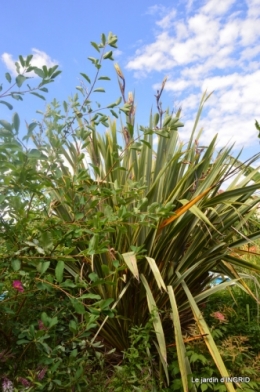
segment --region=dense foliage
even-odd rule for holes
[[[200,133],[197,128],[202,109],[209,96],[203,95],[188,144],[182,144],[179,134],[181,110],[171,113],[162,109],[161,97],[166,81],[156,95],[157,113],[150,115],[149,126],[135,130],[135,104],[133,94],[125,95],[126,80],[119,66],[115,65],[122,97],[102,108],[91,101],[92,92],[104,92],[103,87],[95,87],[98,81],[104,82],[110,78],[100,75],[104,60],[113,60],[112,48],[116,47],[117,37],[110,33],[107,37],[102,33],[101,44],[91,42],[99,57],[89,59],[96,71],[92,83],[88,74],[80,73],[85,83],[90,83],[89,89],[83,83],[76,88],[80,93],[61,103],[55,100],[48,105],[41,122],[33,122],[27,126],[27,134],[20,140],[20,122],[18,114],[14,114],[12,123],[1,120],[0,136],[2,141],[0,148],[1,228],[0,237],[1,269],[0,293],[4,292],[0,305],[0,332],[4,338],[1,348],[1,370],[5,379],[33,390],[98,390],[99,378],[103,371],[106,390],[160,390],[173,382],[175,371],[168,361],[175,356],[180,376],[175,390],[196,391],[196,385],[190,382],[193,372],[182,334],[195,323],[209,351],[216,374],[223,377],[228,376],[228,370],[199,307],[210,295],[234,283],[248,294],[254,295],[240,274],[240,268],[246,268],[250,272],[260,270],[259,265],[240,257],[242,246],[260,237],[260,232],[254,225],[248,226],[259,201],[254,192],[259,189],[259,179],[254,177],[257,172],[250,166],[259,156],[243,163],[232,155],[232,147],[216,150],[217,135],[207,146],[200,146]],[[19,89],[27,79],[26,72],[33,71],[43,80],[37,88],[41,89],[58,75],[57,67],[38,69],[30,66],[31,57],[21,58],[15,83]],[[211,270],[227,275],[233,280],[216,287],[210,287]],[[233,183],[224,191],[220,190],[223,182],[233,176]],[[223,386],[228,391],[235,391],[235,384],[226,382]],[[118,366],[124,358],[128,361],[128,368]],[[125,375],[130,369],[131,375],[124,386]],[[113,378],[106,369],[113,371],[115,365],[117,370]],[[143,384],[138,388],[139,377],[143,377]],[[98,130],[106,127],[105,135]],[[11,83],[10,75],[5,78]]]

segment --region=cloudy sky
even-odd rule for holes
[[[47,102],[55,97],[62,101],[75,92],[75,86],[80,84],[80,72],[86,72],[91,78],[94,72],[86,57],[95,55],[94,49],[90,45],[90,41],[100,41],[100,34],[111,31],[119,37],[118,48],[114,57],[121,67],[126,78],[126,91],[135,91],[137,107],[137,121],[139,125],[147,125],[151,107],[156,108],[154,95],[166,75],[168,79],[162,99],[164,108],[177,109],[182,106],[182,119],[186,126],[180,132],[180,138],[185,141],[190,134],[202,93],[214,91],[205,108],[200,124],[204,130],[201,143],[205,145],[217,132],[219,148],[235,141],[237,150],[244,146],[244,158],[259,152],[260,147],[254,123],[254,119],[260,119],[260,0],[183,0],[175,1],[163,0],[157,3],[148,0],[125,2],[117,0],[95,2],[84,0],[75,0],[66,2],[45,0],[42,4],[31,0],[21,2],[10,0],[1,6],[2,20],[2,39],[0,43],[0,72],[3,82],[3,92],[8,85],[4,81],[4,72],[15,73],[14,63],[20,54],[24,55],[33,54],[37,66],[59,64],[63,73],[51,87]],[[36,117],[36,109],[44,110],[45,102],[27,97],[23,103],[13,102],[22,120],[29,122]],[[118,85],[112,62],[107,62],[102,73],[111,77],[112,81],[96,87],[105,87],[107,92],[105,100],[109,104],[119,97]],[[0,118],[8,119],[12,114],[0,105]],[[93,100],[100,99],[96,95]]]

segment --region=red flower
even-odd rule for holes
[[[13,288],[14,288],[20,292],[23,292],[24,290],[23,285],[22,287],[22,282],[18,280],[14,280],[16,281],[13,281]]]

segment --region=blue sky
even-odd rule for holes
[[[38,66],[58,64],[63,72],[50,88],[45,102],[50,102],[54,97],[62,101],[75,92],[75,87],[81,82],[80,71],[93,77],[94,69],[86,58],[97,54],[90,45],[90,41],[100,42],[101,32],[106,34],[111,31],[118,36],[118,49],[115,53],[114,59],[120,66],[126,79],[126,92],[135,91],[137,110],[137,121],[139,125],[147,125],[151,108],[156,109],[154,96],[164,77],[169,76],[162,99],[164,108],[177,109],[182,106],[182,120],[186,126],[180,130],[180,137],[184,142],[190,134],[201,96],[205,90],[214,92],[207,104],[200,123],[204,130],[201,141],[204,145],[210,141],[215,134],[219,134],[219,147],[224,146],[229,142],[235,142],[238,149],[244,147],[243,157],[247,158],[258,152],[260,148],[253,119],[260,119],[260,0],[198,0],[153,2],[148,0],[124,2],[118,0],[100,1],[75,0],[66,2],[45,0],[44,2],[10,0],[1,5],[1,23],[2,39],[0,43],[0,74],[4,83],[4,72],[13,72],[13,64],[21,53],[25,56],[32,53]],[[106,60],[102,74],[111,77],[111,82],[104,82],[96,87],[105,87],[107,92],[104,97],[99,94],[91,98],[111,103],[120,96],[116,75],[112,62]],[[46,103],[41,100],[27,96],[22,103],[13,100],[14,108],[19,114],[23,124],[37,118],[36,109],[44,110]],[[0,119],[10,119],[12,114],[0,105]],[[26,130],[23,125],[22,133]]]

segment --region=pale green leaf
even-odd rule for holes
[[[137,260],[134,252],[130,252],[122,254],[123,258],[129,269],[137,280],[139,280],[139,273],[137,264]]]
[[[205,321],[200,310],[199,309],[188,287],[184,281],[182,281],[181,284],[185,292],[189,302],[194,315],[195,320],[199,328],[201,335],[205,335],[204,340],[215,363],[222,377],[230,377],[214,340],[211,334],[210,330]],[[225,382],[226,387],[228,392],[236,392],[232,384]],[[177,276],[181,278],[181,274],[178,272],[176,272]]]
[[[144,275],[142,274],[141,273],[140,278],[145,288],[146,292],[148,305],[150,313],[152,316],[153,324],[161,354],[164,362],[167,364],[167,353],[166,346],[165,337],[160,317],[152,292],[146,279]]]
[[[18,133],[20,125],[20,119],[18,114],[16,113],[14,113],[13,116],[12,120],[13,122],[13,126],[17,133]]]
[[[64,261],[60,260],[57,263],[55,270],[55,274],[56,280],[60,283],[61,283],[63,279],[64,265]]]
[[[146,256],[146,258],[149,264],[155,278],[158,286],[160,290],[163,289],[167,292],[165,284],[159,269],[154,259]]]
[[[12,110],[13,108],[13,106],[9,103],[5,101],[1,100],[0,99],[0,103],[5,105],[9,108],[8,109]]]
[[[8,82],[11,83],[12,79],[10,73],[5,73],[5,76]]]

